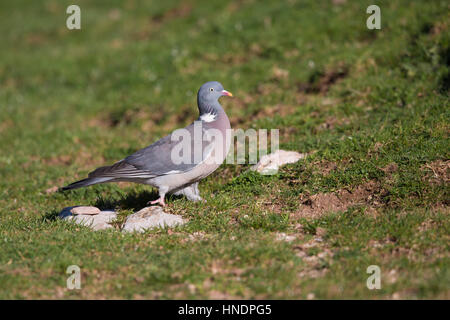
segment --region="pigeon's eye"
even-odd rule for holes
[[[210,88],[209,90],[210,92],[214,91],[214,88]]]

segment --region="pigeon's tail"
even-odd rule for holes
[[[75,189],[101,183],[107,182],[113,178],[105,177],[90,177],[92,178],[87,178],[70,184],[66,186],[61,188],[62,191],[66,191],[68,190]]]
[[[138,169],[134,166],[122,160],[110,166],[106,166],[98,168],[88,174],[88,178],[78,181],[61,188],[61,191],[71,190],[96,184],[108,182],[127,181],[133,181],[140,178],[150,178],[155,176],[147,172]]]

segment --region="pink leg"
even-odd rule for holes
[[[150,201],[146,204],[159,204],[164,207],[165,206],[166,206],[164,199],[164,196],[159,198],[158,199],[153,201]]]

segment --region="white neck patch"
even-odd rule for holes
[[[211,122],[215,120],[216,119],[216,115],[211,113],[207,113],[200,116],[200,120],[201,120],[205,122]]]

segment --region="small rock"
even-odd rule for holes
[[[76,206],[71,209],[70,212],[75,215],[96,215],[100,213],[102,211],[96,207],[90,206]]]
[[[308,293],[307,296],[307,300],[314,300],[315,298],[315,294],[313,293]]]
[[[73,209],[78,207],[68,207],[63,209],[59,215],[60,218],[67,221],[71,221],[78,224],[89,227],[96,231],[101,230],[112,228],[110,224],[113,220],[117,218],[117,213],[113,211],[109,210],[105,211],[101,211],[97,214],[72,214]]]
[[[279,167],[285,164],[294,163],[306,157],[306,154],[299,153],[294,151],[278,150],[277,151],[268,155],[263,156],[256,165],[254,165],[251,169],[265,175],[275,174],[278,171]]]
[[[157,206],[153,206],[144,208],[137,212],[128,216],[123,226],[122,231],[127,232],[143,232],[148,229],[159,227],[171,227],[184,224],[185,222],[181,216],[165,213],[161,207]]]
[[[102,230],[112,228],[112,226],[110,223],[118,216],[114,213],[100,212],[100,214],[96,215],[77,215],[73,216],[72,220],[77,223],[83,225],[90,227],[95,231],[100,230]]]

